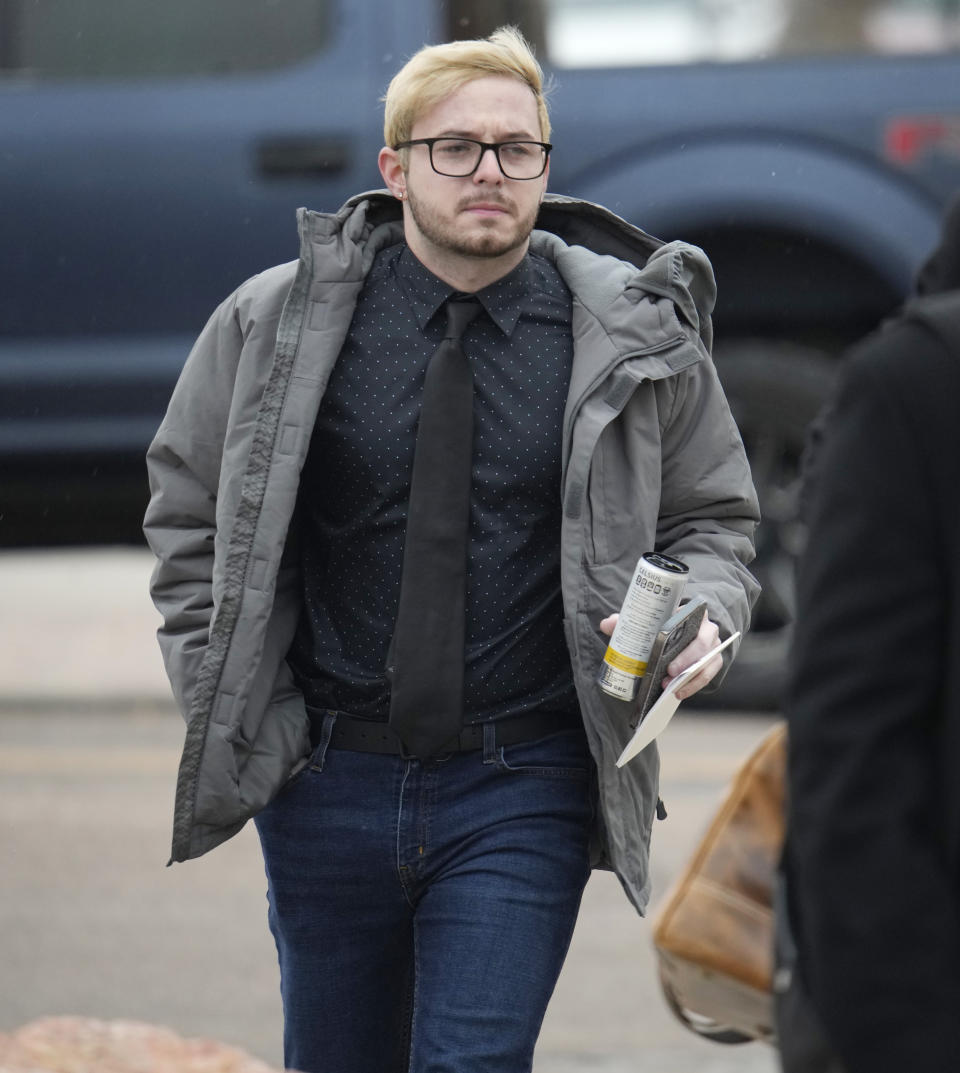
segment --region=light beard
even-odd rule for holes
[[[459,256],[492,259],[509,254],[526,243],[534,227],[539,205],[525,219],[517,219],[510,235],[503,236],[493,231],[467,236],[457,230],[451,225],[438,222],[427,206],[419,201],[408,187],[406,198],[409,210],[417,227],[426,240],[439,250]],[[487,202],[497,203],[496,199],[486,198]]]

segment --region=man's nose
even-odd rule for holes
[[[485,148],[481,154],[481,158],[473,175],[474,181],[501,182],[503,178],[503,174],[495,150],[491,148]]]

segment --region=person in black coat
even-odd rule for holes
[[[779,976],[781,1062],[789,1073],[844,1069],[849,1073],[937,1073],[960,1068],[960,288],[960,199],[946,219],[943,243],[918,277],[918,291],[926,292],[850,353],[816,452],[809,497],[809,541],[799,569],[797,616],[786,707],[788,722],[788,834],[784,858],[789,926],[796,947],[793,984],[808,998],[810,1018],[788,1001],[782,972]],[[819,1020],[825,1046],[815,1046]]]

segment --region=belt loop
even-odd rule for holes
[[[319,743],[314,753],[311,769],[319,772],[323,771],[327,751],[329,747],[338,714],[336,710],[326,710],[323,719]]]
[[[496,736],[496,724],[493,722],[486,722],[482,724],[483,744],[483,763],[486,764],[496,763],[498,759],[497,755]]]

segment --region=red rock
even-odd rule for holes
[[[9,1034],[0,1033],[0,1073],[274,1073],[278,1071],[238,1049],[208,1039],[184,1039],[168,1029],[150,1024],[124,1020],[105,1021],[80,1017],[51,1017],[32,1022]]]

